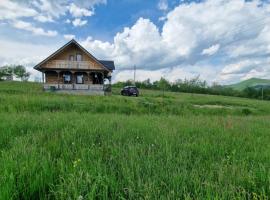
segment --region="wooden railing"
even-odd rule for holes
[[[104,91],[104,85],[94,84],[56,84],[49,84],[45,83],[43,87],[44,87],[45,90],[55,90],[81,90],[98,91]]]
[[[69,69],[96,69],[99,67],[96,64],[88,61],[77,61],[59,60],[55,60],[47,62],[46,67],[49,68]]]

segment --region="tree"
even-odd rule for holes
[[[22,82],[23,81],[27,81],[29,78],[30,77],[30,73],[25,70],[27,69],[23,66],[21,65],[17,65],[19,66],[15,66],[14,69],[14,73],[16,77],[16,78],[20,78]]]
[[[13,66],[4,66],[0,68],[0,80],[12,80],[13,78],[13,73],[14,69],[13,71]]]
[[[0,70],[0,81],[4,80],[5,74],[5,70],[4,72],[3,67],[1,67]]]
[[[167,90],[170,88],[170,84],[166,79],[162,77],[158,83],[158,88],[162,89],[163,91],[163,97],[164,95],[165,90]]]

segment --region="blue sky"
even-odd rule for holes
[[[270,78],[270,8],[269,1],[254,0],[158,0],[49,0],[0,0],[0,65],[11,64],[24,64],[32,74],[32,79],[40,76],[32,67],[71,39],[74,38],[98,58],[114,60],[117,68],[114,74],[114,81],[124,80],[132,78],[132,73],[129,69],[136,65],[138,69],[138,80],[144,80],[149,78],[153,81],[163,77],[171,81],[179,79],[191,78],[199,75],[210,83],[217,82],[224,84],[235,82],[253,77]]]

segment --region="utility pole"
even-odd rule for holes
[[[262,100],[264,100],[264,90],[262,85]]]
[[[134,87],[136,84],[136,65],[134,65]]]

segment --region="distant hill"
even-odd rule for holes
[[[226,86],[229,87],[230,87],[236,90],[243,90],[247,87],[255,87],[256,89],[256,86],[261,86],[259,87],[266,86],[266,87],[270,86],[270,80],[266,79],[252,78],[235,84],[229,85]]]

